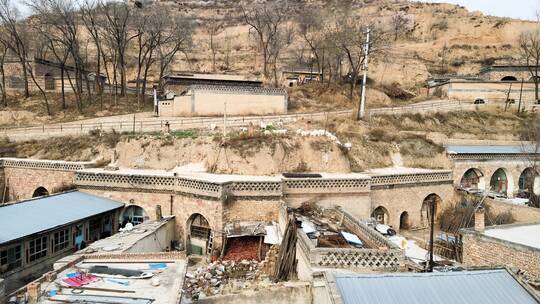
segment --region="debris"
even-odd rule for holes
[[[358,245],[363,246],[363,242],[355,235],[344,231],[341,231],[341,235],[344,237],[347,242],[354,245]]]

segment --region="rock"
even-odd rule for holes
[[[192,273],[188,272],[187,271],[186,276],[187,278],[191,278],[190,279],[195,277]]]
[[[204,278],[208,280],[212,278],[212,274],[208,272],[204,274]]]

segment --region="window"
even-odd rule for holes
[[[9,271],[17,268],[21,266],[22,264],[21,245],[17,245],[7,249],[0,251],[0,273]]]
[[[58,252],[68,247],[70,242],[70,234],[69,229],[65,229],[54,233],[53,247],[54,251],[54,252]]]
[[[44,257],[47,256],[48,242],[48,236],[43,236],[30,241],[29,243],[29,247],[27,251],[27,262],[32,262]]]
[[[89,233],[90,235],[99,234],[101,225],[101,218],[94,218],[96,219],[91,219],[89,222]]]

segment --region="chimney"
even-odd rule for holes
[[[41,288],[40,283],[35,281],[28,284],[27,289],[27,293],[28,303],[30,304],[34,304],[38,303],[40,292],[41,294]]]
[[[485,228],[485,211],[483,207],[481,206],[477,208],[474,215],[474,230],[479,232],[483,232]]]

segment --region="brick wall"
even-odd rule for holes
[[[238,221],[264,221],[262,222],[278,221],[278,216],[280,205],[281,204],[279,199],[258,200],[244,199],[233,199],[226,202],[224,208],[223,221],[224,223]]]
[[[489,237],[471,230],[466,230],[463,234],[463,264],[470,267],[486,266],[490,267],[497,266],[507,266],[518,269],[525,272],[528,277],[536,280],[540,280],[540,250],[533,248]]]
[[[516,205],[502,202],[487,198],[486,201],[495,213],[507,212],[511,213],[516,223],[526,223],[537,222],[540,218],[540,208],[536,208],[532,207]]]
[[[0,203],[4,203],[4,199],[7,199],[7,197],[4,197],[5,189],[6,186],[5,181],[5,176],[4,169],[1,165],[0,168]]]
[[[446,184],[413,186],[401,187],[397,187],[389,189],[381,189],[373,190],[371,196],[371,202],[372,210],[380,206],[384,207],[388,211],[389,223],[397,231],[400,226],[400,217],[404,211],[408,213],[408,223],[410,227],[421,226],[421,213],[422,205],[426,197],[433,193],[438,195],[442,200],[440,206],[437,206],[437,213],[444,209],[449,204],[455,200],[453,186],[450,182]]]
[[[221,201],[215,200],[210,200],[177,194],[145,192],[105,190],[89,189],[82,188],[81,191],[123,202],[127,206],[134,205],[142,207],[151,220],[156,220],[156,211],[157,205],[161,205],[162,215],[175,215],[175,228],[177,237],[184,242],[187,232],[187,223],[189,218],[194,214],[198,213],[205,217],[214,233],[214,248],[220,248],[221,244],[221,233],[223,226],[223,205]],[[171,210],[171,195],[173,200]]]
[[[4,169],[6,181],[9,187],[8,200],[9,201],[19,200],[31,198],[34,191],[39,187],[44,187],[51,194],[65,187],[73,185],[74,179],[74,172],[53,170],[30,169],[24,168],[18,168],[6,167]]]

